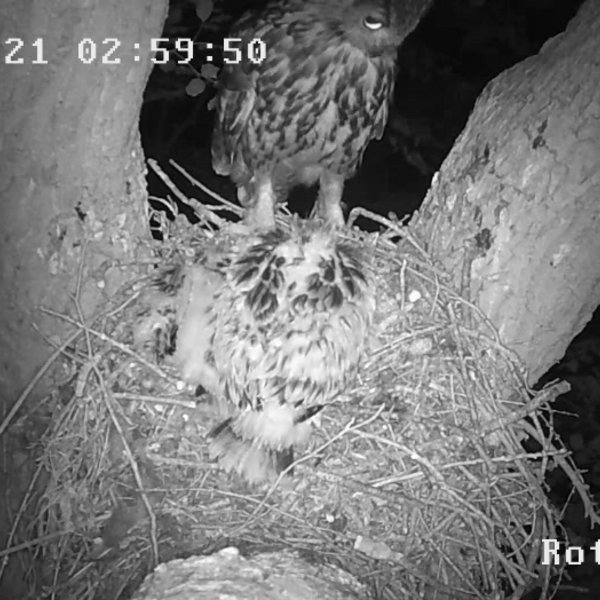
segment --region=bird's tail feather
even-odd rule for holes
[[[279,474],[290,466],[294,460],[293,448],[274,449],[267,446],[258,444],[253,440],[242,437],[235,427],[235,416],[225,420],[212,430],[209,434],[212,438],[210,446],[210,455],[219,461],[220,467],[227,471],[234,471],[246,479],[251,484],[275,479]]]
[[[302,410],[294,410],[288,405],[275,404],[258,411],[249,410],[227,419],[215,427],[209,434],[212,439],[210,445],[210,455],[219,461],[220,466],[227,471],[235,471],[251,483],[274,479],[294,462],[294,445],[304,443],[309,436],[311,427],[310,419],[321,410],[322,406],[312,406]]]

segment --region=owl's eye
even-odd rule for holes
[[[363,20],[363,25],[368,29],[372,31],[377,31],[383,27],[383,22],[379,19],[375,17],[371,16],[366,16]]]

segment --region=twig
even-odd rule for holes
[[[211,223],[219,228],[223,226],[224,220],[213,212],[208,209],[198,201],[194,204],[192,204],[190,199],[181,192],[168,176],[160,167],[154,159],[148,159],[148,164],[152,169],[172,192],[176,195],[180,202],[191,208],[198,213],[200,217]]]
[[[286,469],[280,473],[277,479],[271,486],[260,503],[251,514],[243,525],[234,531],[231,535],[235,535],[251,524],[254,519],[265,505],[285,475],[292,471],[296,466],[317,456],[332,444],[349,433],[356,431],[368,425],[378,418],[385,407],[382,404],[375,413],[365,420],[355,425],[354,418],[350,419],[343,429],[323,444],[308,454],[299,458]]]
[[[109,392],[99,371],[95,368],[97,378],[102,391],[102,397],[104,404],[108,411],[113,425],[118,433],[130,466],[133,473],[136,484],[149,518],[150,526],[150,535],[154,566],[159,563],[159,555],[157,537],[156,517],[153,510],[147,495],[143,481],[135,458],[124,433],[111,401]]]
[[[210,197],[217,201],[233,213],[239,216],[244,215],[244,209],[241,207],[229,201],[218,194],[193,177],[172,159],[168,162],[191,183],[200,189]]]
[[[50,367],[66,348],[70,345],[81,335],[82,331],[78,330],[69,336],[48,358],[40,368],[12,406],[0,425],[0,438],[8,427],[12,420],[23,404],[29,395]]]
[[[175,379],[156,365],[147,360],[127,346],[113,339],[109,336],[103,333],[87,327],[87,331],[92,335],[112,345],[128,355],[132,357],[152,371],[161,378],[178,383],[178,380]],[[77,327],[84,329],[84,325],[69,316],[47,308],[40,309],[46,313],[66,321]]]
[[[126,400],[140,402],[146,402],[158,404],[166,404],[191,409],[195,409],[197,406],[197,402],[189,400],[183,400],[171,398],[167,398],[163,396],[153,396],[141,394],[127,393],[121,393],[115,392],[111,395],[117,400]]]

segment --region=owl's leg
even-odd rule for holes
[[[319,215],[326,221],[335,227],[342,227],[344,224],[344,218],[341,206],[341,201],[344,185],[344,180],[343,176],[325,171],[320,175],[320,182],[319,193],[317,201]]]
[[[258,175],[253,178],[253,196],[247,204],[247,211],[244,218],[247,224],[253,227],[261,229],[267,229],[275,226],[275,211],[276,197],[272,181],[270,176],[266,175],[260,176]]]

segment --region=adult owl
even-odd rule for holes
[[[294,448],[306,442],[311,429],[311,418],[351,386],[364,350],[375,307],[374,288],[367,261],[358,248],[340,238],[330,226],[324,227],[317,222],[297,220],[288,229],[278,228],[237,238],[229,250],[210,265],[198,264],[180,270],[166,269],[159,284],[163,292],[153,301],[154,315],[146,312],[140,322],[138,342],[166,340],[165,347],[172,341],[172,360],[186,382],[203,387],[221,402],[227,417],[210,432],[210,452],[224,470],[235,471],[252,483],[271,479],[294,462]]]
[[[218,174],[230,176],[238,187],[238,200],[247,208],[246,219],[249,224],[266,229],[274,225],[274,203],[287,200],[290,189],[298,184],[311,185],[319,181],[317,205],[319,215],[335,227],[344,224],[341,200],[345,180],[356,172],[369,141],[382,138],[394,85],[396,56],[399,45],[415,27],[431,0],[279,0],[268,2],[261,11],[247,13],[233,28],[229,37],[241,39],[242,61],[224,65],[219,80],[212,145],[212,165]],[[253,39],[262,40],[266,47],[266,58],[259,63],[248,58],[246,48]]]

